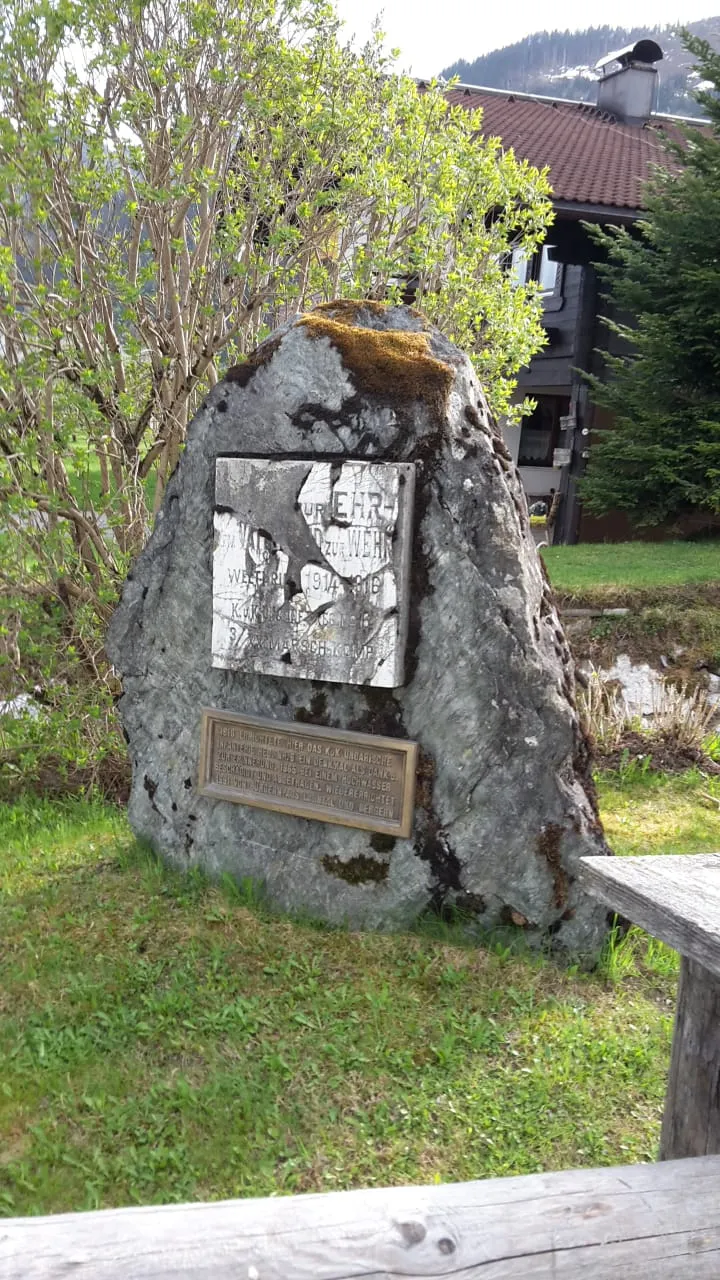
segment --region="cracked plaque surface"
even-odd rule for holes
[[[390,688],[402,686],[409,600],[409,565],[415,468],[407,463],[280,461],[220,456],[216,461],[213,574],[212,665],[223,669],[305,679]]]

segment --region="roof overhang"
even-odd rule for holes
[[[559,216],[567,219],[622,224],[631,224],[648,215],[647,211],[641,208],[634,208],[559,200],[552,198],[552,204],[554,209]]]

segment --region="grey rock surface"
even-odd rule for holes
[[[523,491],[468,359],[408,308],[336,304],[295,320],[214,388],[190,427],[187,445],[148,544],[131,571],[110,628],[107,650],[124,683],[120,707],[133,764],[130,824],[169,861],[258,880],[276,907],[355,926],[383,928],[406,926],[426,908],[454,905],[474,914],[482,927],[510,924],[541,941],[591,956],[599,950],[606,928],[606,912],[578,889],[575,877],[579,857],[608,852],[597,816],[586,745],[575,708],[573,663],[531,535]],[[392,690],[214,669],[211,652],[215,459],[222,456],[415,462],[416,486],[405,685]],[[212,799],[197,793],[201,709],[205,707],[413,739],[420,745],[414,834],[401,839]]]

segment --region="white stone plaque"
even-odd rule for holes
[[[557,448],[553,451],[552,468],[559,468],[570,465],[572,458],[572,448]]]
[[[213,588],[212,665],[219,668],[297,678],[396,688],[403,683],[409,599],[409,575],[415,464],[394,463],[281,461],[224,457],[217,459]]]

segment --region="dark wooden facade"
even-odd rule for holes
[[[585,469],[595,431],[612,429],[612,417],[608,412],[592,404],[584,373],[602,374],[605,350],[615,351],[617,343],[602,320],[607,307],[600,296],[595,265],[600,251],[588,233],[583,219],[559,215],[548,237],[550,255],[559,265],[555,294],[547,299],[542,322],[549,338],[546,345],[521,372],[518,382],[518,398],[532,397],[538,404],[535,416],[524,420],[522,427],[507,430],[508,444],[518,464],[530,503],[541,501],[555,512],[550,538],[556,543],[573,543],[577,541],[615,541],[639,536],[622,513],[597,519],[583,512],[577,484]],[[555,467],[549,454],[541,460],[540,451],[525,448],[526,437],[532,444],[538,417],[544,425],[556,421],[552,442]],[[593,218],[588,210],[587,222],[621,221],[599,209]],[[656,531],[654,537],[668,536],[663,532]],[[635,217],[624,217],[622,221],[633,222]]]
[[[581,515],[577,482],[583,472],[597,410],[590,402],[582,371],[595,371],[600,359],[595,349],[605,341],[598,313],[597,275],[591,260],[598,252],[579,219],[558,217],[548,239],[550,257],[558,263],[555,293],[546,298],[543,321],[549,341],[519,375],[518,398],[531,397],[537,402],[537,411],[519,427],[507,430],[508,445],[520,468],[529,502],[543,501],[549,508],[554,507],[553,542],[576,542],[580,533]]]

